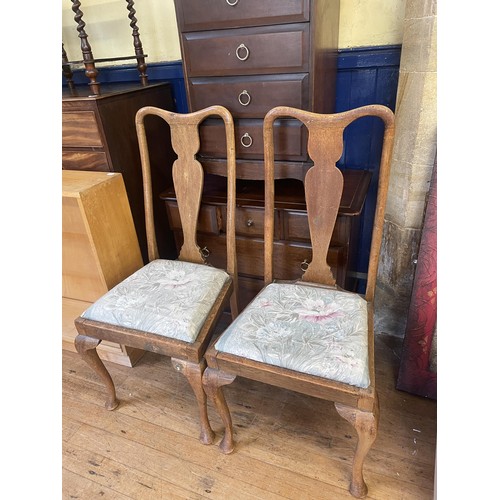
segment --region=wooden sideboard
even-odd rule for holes
[[[115,173],[63,170],[62,175],[62,305],[63,349],[75,351],[74,340],[77,333],[73,321],[95,301],[114,286],[143,266],[143,262],[122,175]],[[132,367],[142,355],[144,351],[108,342],[102,342],[98,349],[103,359]]]
[[[145,227],[141,162],[135,125],[135,115],[140,108],[146,106],[155,106],[169,110],[175,110],[169,83],[148,85],[144,87],[139,84],[100,84],[100,95],[92,95],[88,86],[79,86],[74,89],[63,88],[62,105],[62,169],[67,170],[78,170],[122,173],[143,258],[147,261],[147,247]],[[167,124],[157,117],[148,117],[146,124],[151,164],[155,209],[155,222],[159,250],[161,258],[173,258],[176,252],[172,236],[168,226],[164,208],[159,197],[161,190],[171,183],[171,166],[176,157],[170,146],[170,132]]]
[[[293,179],[276,180],[274,264],[275,279],[298,279],[311,259],[312,253],[305,203],[303,182]],[[264,226],[263,184],[259,181],[237,180],[236,222],[239,286],[239,305],[245,307],[263,286]],[[339,287],[350,289],[354,288],[354,281],[348,274],[354,261],[359,230],[360,215],[371,177],[370,172],[358,170],[346,170],[344,174],[344,187],[339,212],[328,255],[328,262],[333,267]],[[224,268],[226,264],[225,241],[226,219],[226,180],[221,176],[206,174],[198,223],[198,242],[211,265]],[[179,250],[183,242],[179,213],[174,191],[170,189],[160,194],[166,205],[170,225],[174,232],[177,246]]]

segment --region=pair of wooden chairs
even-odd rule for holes
[[[394,115],[390,109],[379,105],[370,105],[342,113],[322,115],[287,107],[278,107],[269,111],[264,121],[265,169],[265,287],[239,315],[237,300],[237,271],[235,235],[236,172],[234,126],[231,113],[219,105],[189,114],[178,114],[152,107],[144,107],[137,113],[136,122],[143,172],[149,263],[119,284],[88,308],[75,322],[78,334],[74,342],[79,353],[103,380],[107,388],[106,408],[112,410],[118,405],[114,384],[96,349],[102,339],[170,356],[174,369],[186,376],[197,399],[200,423],[200,441],[205,444],[213,443],[215,436],[207,415],[207,394],[225,425],[224,435],[219,445],[222,452],[231,453],[234,448],[232,421],[222,388],[240,376],[332,401],[339,414],[353,425],[359,437],[353,461],[350,493],[361,498],[368,493],[362,470],[365,457],[376,437],[379,414],[374,367],[373,303],[394,130]],[[343,190],[343,175],[336,165],[343,151],[343,131],[352,121],[365,116],[378,116],[385,124],[379,175],[378,194],[365,296],[339,289],[326,259]],[[294,282],[273,282],[274,188],[274,159],[273,126],[275,119],[289,116],[302,121],[308,128],[308,151],[314,165],[307,173],[304,182],[313,257],[302,278]],[[220,117],[225,124],[227,152],[227,270],[208,266],[196,241],[196,231],[203,185],[203,167],[195,158],[200,146],[198,125],[209,116]],[[184,241],[178,260],[159,259],[155,236],[150,169],[144,121],[147,115],[157,115],[170,125],[172,146],[178,157],[171,169],[182,224]],[[229,303],[233,321],[219,337],[211,341],[211,336],[222,311]]]

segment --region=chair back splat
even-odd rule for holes
[[[106,408],[112,410],[118,405],[114,384],[96,349],[103,340],[171,357],[174,368],[186,377],[196,397],[200,424],[200,440],[207,445],[215,438],[207,417],[206,397],[202,384],[202,376],[206,366],[204,354],[219,318],[226,306],[230,304],[233,319],[238,315],[237,294],[237,265],[235,251],[235,190],[236,174],[234,128],[232,116],[225,107],[213,106],[190,114],[178,114],[155,107],[143,107],[136,113],[136,126],[142,166],[149,262],[115,286],[90,306],[74,321],[78,334],[75,339],[75,347],[84,360],[94,369],[107,388]],[[210,115],[223,119],[226,135],[227,157],[227,270],[220,269],[207,265],[196,241],[196,228],[200,207],[204,178],[202,165],[194,158],[200,147],[199,124]],[[179,157],[171,168],[184,238],[184,244],[177,260],[160,259],[155,233],[152,178],[145,123],[151,114],[168,122],[172,146]]]
[[[208,366],[203,375],[203,386],[225,425],[224,436],[219,446],[222,452],[229,453],[234,449],[232,418],[222,388],[239,376],[331,401],[338,414],[354,427],[358,436],[358,444],[354,454],[349,492],[356,497],[365,497],[368,490],[363,477],[363,462],[378,433],[379,409],[375,381],[373,302],[388,185],[390,161],[394,135],[394,113],[386,106],[370,105],[337,114],[319,114],[288,107],[277,107],[269,111],[264,120],[265,203],[264,259],[265,286],[229,327],[210,345],[205,354]],[[384,122],[384,130],[374,227],[371,246],[366,294],[362,296],[339,288],[327,259],[343,191],[344,181],[342,173],[336,165],[342,154],[344,129],[355,120],[367,116],[377,117]],[[279,118],[295,118],[308,128],[308,152],[313,164],[304,177],[305,197],[313,256],[301,279],[294,281],[277,281],[273,279],[274,197],[275,180],[274,165],[274,122]]]
[[[370,105],[337,114],[323,115],[284,106],[274,108],[267,113],[264,122],[264,155],[266,167],[265,207],[265,253],[264,274],[265,284],[270,283],[273,279],[274,194],[274,153],[273,126],[276,119],[288,116],[302,121],[309,130],[308,153],[315,165],[306,172],[304,185],[313,256],[301,280],[331,285],[336,283],[326,259],[337,216],[343,189],[343,175],[336,165],[343,152],[343,131],[351,123],[362,116],[376,116],[384,120],[385,128],[380,167],[377,202],[371,248],[367,287],[365,297],[370,303],[373,299],[382,236],[384,211],[387,197],[388,179],[394,132],[394,114],[388,107],[377,105]]]

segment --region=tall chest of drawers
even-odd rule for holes
[[[229,109],[235,119],[236,137],[237,173],[240,178],[262,179],[263,163],[262,119],[269,109],[280,104],[318,112],[333,112],[335,95],[335,81],[337,52],[339,0],[203,0],[175,0],[189,110],[194,111],[217,103]],[[282,120],[276,126],[276,169],[278,177],[291,177],[302,179],[309,165],[306,144],[306,129],[294,120]],[[208,122],[200,128],[202,145],[200,152],[205,170],[210,173],[225,173],[225,165],[221,158],[225,151],[223,127],[219,122]]]
[[[237,203],[237,248],[241,289],[240,301],[244,306],[262,285],[263,231],[263,143],[262,122],[267,111],[276,106],[284,105],[322,113],[334,112],[339,9],[339,0],[175,0],[176,11],[189,111],[195,111],[217,103],[229,109],[235,120],[238,188]],[[279,202],[276,211],[278,234],[277,260],[281,262],[279,279],[293,279],[299,277],[302,267],[311,259],[311,251],[302,185],[305,174],[312,164],[307,153],[307,129],[294,119],[281,119],[275,124],[275,170],[278,181],[277,191],[282,193],[286,202]],[[341,286],[348,287],[347,272],[352,262],[357,221],[367,187],[366,176],[345,181],[355,186],[357,209],[350,208],[340,213],[336,237],[332,238],[331,264]],[[209,262],[220,265],[224,258],[224,188],[220,184],[215,197],[213,185],[204,192],[199,229],[199,240],[206,248]],[[198,157],[207,174],[224,175],[226,171],[224,130],[221,121],[208,119],[200,127],[201,146]],[[170,189],[164,195],[171,227],[174,231],[178,248],[182,241],[178,231],[175,195]]]

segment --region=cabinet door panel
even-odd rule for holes
[[[200,110],[216,103],[226,107],[235,118],[263,118],[270,109],[278,105],[305,109],[309,108],[308,84],[309,80],[308,74],[286,74],[282,75],[208,78],[193,78],[188,81],[192,111]]]
[[[232,27],[253,26],[287,23],[304,22],[309,20],[309,0],[180,0],[176,0],[176,9],[178,16],[179,27],[181,31],[190,31],[216,29]]]
[[[184,49],[184,60],[189,77],[286,73],[304,73],[309,71],[309,23],[300,24],[253,28],[246,28],[226,30],[189,33],[182,34]]]
[[[303,161],[307,160],[306,142],[307,138],[307,130],[305,126],[296,120],[276,120],[274,132],[275,148],[275,160],[288,160]],[[236,153],[237,158],[246,159],[263,159],[264,152],[263,141],[262,120],[240,120],[235,123]],[[207,157],[224,158],[226,154],[225,135],[223,124],[216,120],[207,120],[200,128],[201,143],[200,154]]]

